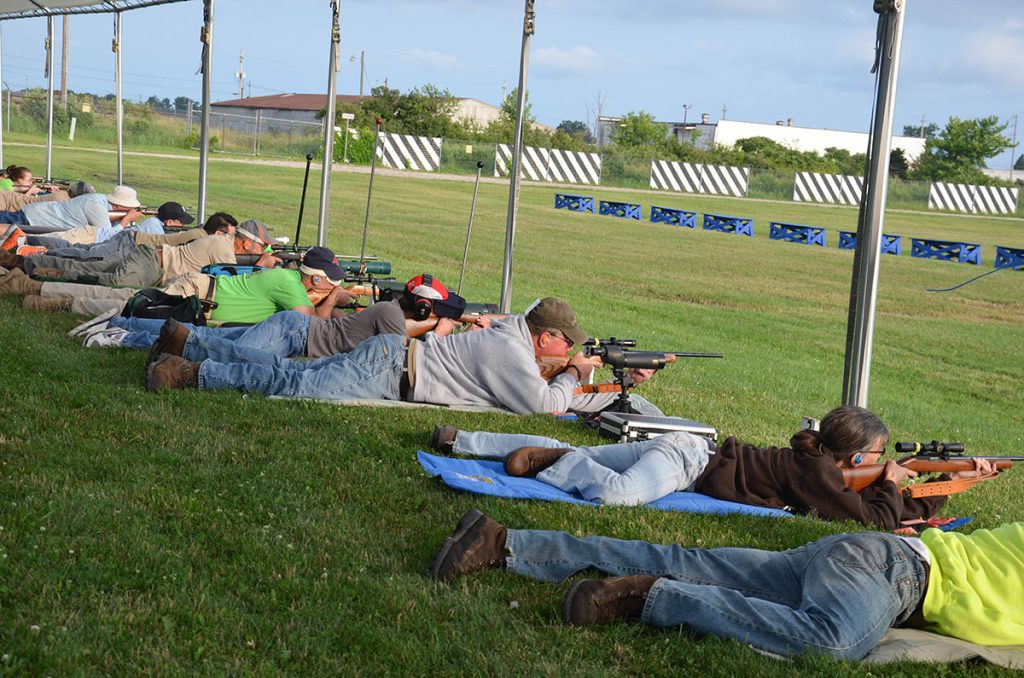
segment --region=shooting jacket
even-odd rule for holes
[[[782,508],[831,520],[854,520],[888,530],[897,529],[901,520],[930,517],[943,506],[947,498],[942,496],[915,499],[904,497],[898,486],[890,481],[880,481],[858,493],[845,487],[842,471],[837,467],[831,455],[797,452],[788,448],[758,448],[730,436],[709,459],[708,465],[695,482],[695,491],[718,498],[746,504]]]
[[[546,382],[540,375],[536,363],[531,336],[523,316],[517,315],[495,321],[488,329],[441,337],[429,333],[414,353],[416,378],[412,397],[413,401],[439,404],[502,407],[523,414],[563,411],[569,408],[577,383],[572,373],[563,373]]]

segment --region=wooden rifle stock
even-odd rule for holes
[[[914,457],[907,457],[896,462],[919,473],[950,473],[973,470],[975,466],[972,457],[961,457],[945,459],[933,459]],[[843,469],[844,482],[846,487],[855,491],[859,492],[872,485],[880,479],[883,475],[885,463],[874,464]],[[995,457],[984,457],[992,462],[994,467],[998,470],[1004,470],[1012,467],[1014,460]]]

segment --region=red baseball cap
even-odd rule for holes
[[[431,300],[446,300],[449,295],[447,288],[438,280],[429,274],[424,273],[409,280],[406,284],[405,289],[407,294],[416,296]]]

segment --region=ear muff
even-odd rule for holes
[[[410,307],[413,320],[419,321],[426,320],[433,312],[433,301],[416,295],[410,294]],[[422,284],[428,286],[433,286],[433,277],[429,274],[422,274]]]

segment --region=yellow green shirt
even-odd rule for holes
[[[1024,521],[1003,525],[991,530],[980,529],[968,534],[928,529],[920,536],[931,556],[930,578],[923,606],[924,617],[930,624],[929,630],[983,645],[1024,645]]]

